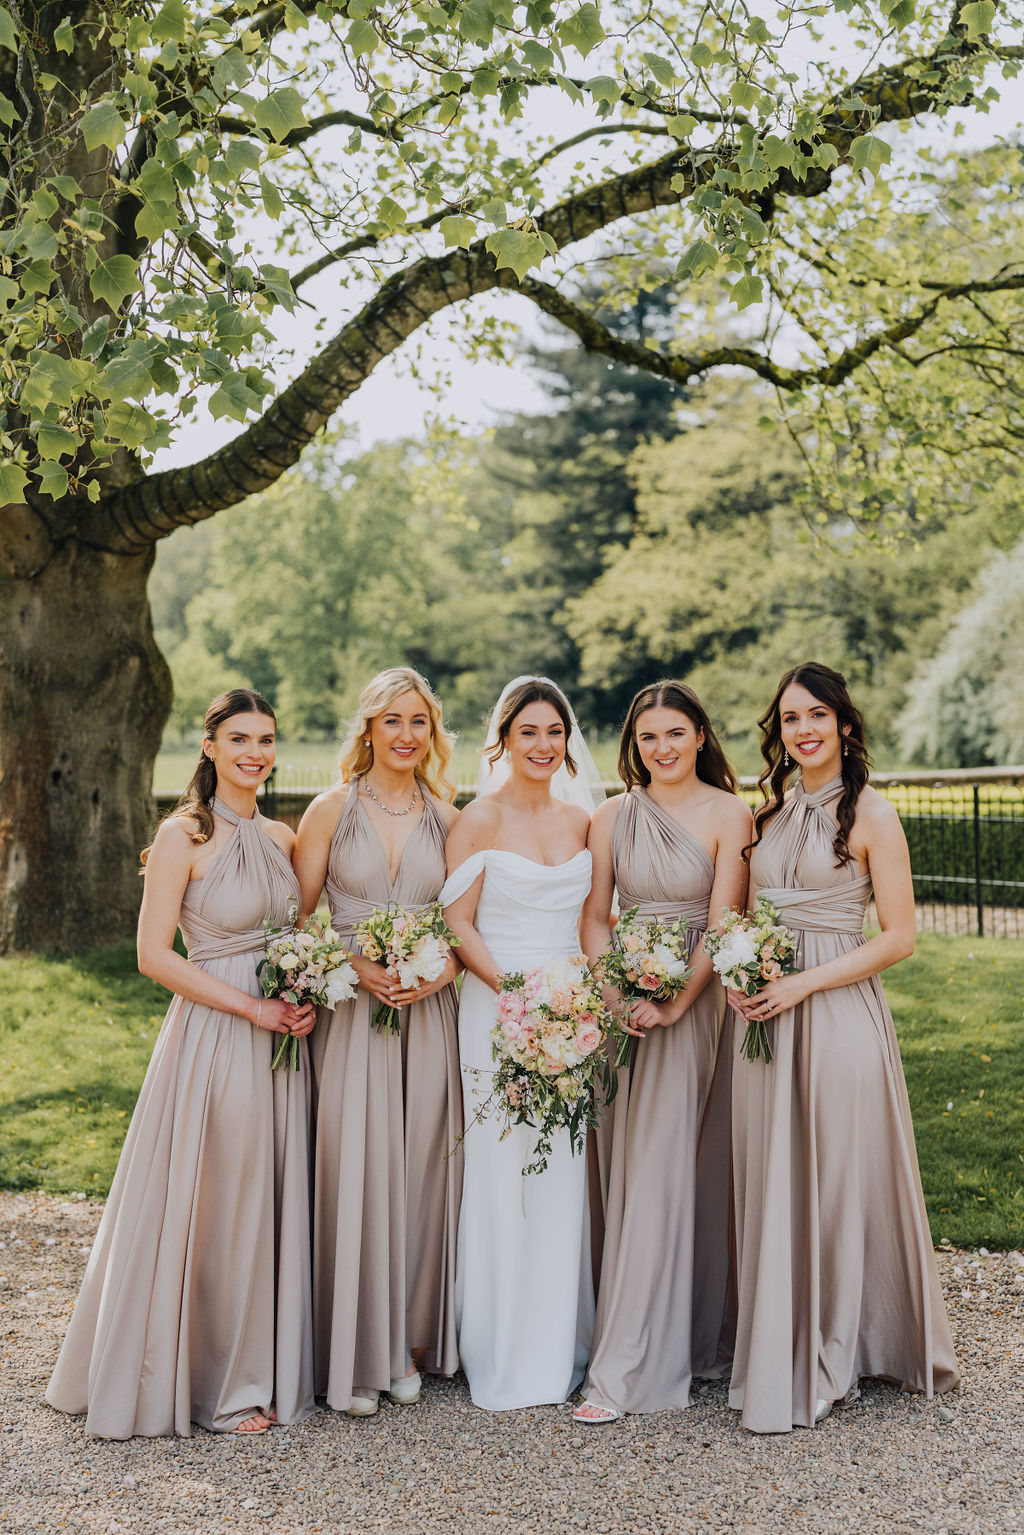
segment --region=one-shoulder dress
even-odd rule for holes
[[[461,985],[458,1026],[467,1130],[464,1143],[465,1173],[458,1247],[456,1299],[460,1354],[474,1403],[491,1411],[564,1401],[583,1378],[593,1329],[593,1290],[586,1195],[586,1156],[573,1154],[567,1130],[556,1131],[546,1171],[523,1176],[534,1150],[536,1131],[519,1125],[504,1134],[500,1116],[470,1122],[490,1093],[494,1066],[490,1040],[495,1022],[495,992],[469,972]],[[543,866],[513,852],[494,849],[472,855],[451,874],[441,900],[451,905],[484,873],[474,924],[495,962],[507,972],[523,971],[557,956],[579,953],[578,922],[591,881],[591,854],[585,849],[560,865]]]
[[[674,1026],[653,1029],[634,1045],[630,1067],[621,1071],[612,1114],[610,1179],[594,1345],[584,1396],[594,1404],[637,1413],[689,1407],[692,1375],[716,1378],[728,1371],[734,1318],[730,1282],[730,1051],[724,1041],[725,993],[715,978]],[[611,850],[620,911],[637,905],[639,918],[685,919],[691,957],[706,930],[715,865],[701,842],[664,812],[643,788],[634,787],[623,798],[613,827]]]
[[[85,1413],[87,1434],[114,1439],[190,1433],[190,1423],[226,1431],[275,1403],[279,1423],[298,1422],[313,1410],[309,1221],[309,1065],[304,1041],[299,1072],[269,1069],[280,1035],[256,1028],[245,1019],[175,996],[167,1012],[141,1089],[75,1308],[45,1398],[65,1413]],[[265,829],[258,811],[246,821],[217,799],[213,809],[236,828],[203,877],[188,884],[178,920],[192,964],[244,992],[259,995],[256,966],[264,948],[264,925],[284,926],[299,889],[288,858]]]
[[[909,1103],[893,1022],[879,978],[815,993],[768,1023],[775,1059],[747,1062],[738,1052],[745,1026],[736,1019],[733,1118],[738,1278],[738,1327],[729,1403],[753,1432],[777,1432],[814,1424],[816,1401],[838,1401],[863,1377],[879,1377],[929,1396],[957,1385],[958,1373],[921,1187]],[[852,863],[836,866],[834,806],[843,789],[839,777],[811,795],[797,784],[751,854],[753,892],[769,898],[799,939],[798,964],[806,969],[850,952],[863,943],[862,924],[871,881]]]
[[[313,1047],[317,1092],[314,1214],[314,1293],[316,1389],[337,1410],[347,1410],[353,1396],[386,1389],[409,1370],[412,1353],[421,1369],[448,1375],[458,1368],[454,1306],[455,1247],[461,1186],[461,1155],[455,1150],[462,1128],[454,984],[400,1011],[400,1033],[379,1033],[370,1022],[378,1001],[365,988],[318,1021]],[[444,880],[447,828],[437,800],[422,785],[424,809],[403,850],[398,873],[392,882],[386,851],[365,810],[356,779],[349,791],[332,838],[327,869],[327,890],[333,924],[352,951],[358,951],[353,928],[376,908],[393,901],[412,913],[435,902]]]

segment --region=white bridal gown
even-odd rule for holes
[[[517,1125],[503,1139],[500,1113],[471,1125],[474,1113],[490,1092],[492,1075],[491,1033],[495,1019],[495,993],[469,972],[462,982],[458,1025],[466,1124],[463,1193],[458,1233],[455,1296],[460,1358],[476,1405],[491,1411],[564,1401],[583,1379],[592,1338],[594,1307],[586,1195],[586,1157],[572,1154],[567,1132],[557,1131],[546,1171],[522,1176],[537,1141],[534,1129]],[[510,851],[493,850],[473,855],[450,876],[441,893],[442,904],[452,904],[485,871],[474,924],[497,964],[505,971],[523,971],[555,956],[579,952],[578,921],[591,881],[591,855],[584,849],[562,865],[543,866]]]

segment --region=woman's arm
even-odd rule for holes
[[[313,800],[302,816],[292,852],[292,861],[300,886],[301,919],[304,920],[317,909],[325,884],[331,842],[343,809],[348,790],[344,787],[333,789]]]
[[[464,967],[497,993],[502,972],[490,954],[475,925],[475,913],[484,878],[483,871],[468,889],[444,910],[445,920],[460,939],[458,954]],[[500,809],[486,798],[474,802],[462,812],[448,840],[446,851],[449,874],[453,872],[476,853],[488,851],[494,844],[500,822]]]
[[[589,962],[593,966],[599,957],[610,945],[612,908],[614,893],[614,872],[611,848],[611,834],[624,796],[620,795],[606,801],[598,807],[591,819],[587,843],[592,856],[592,880],[591,887],[582,909],[580,924],[580,940]]]
[[[833,989],[868,979],[914,952],[916,933],[914,894],[908,847],[897,812],[878,792],[866,787],[862,792],[850,838],[850,850],[858,862],[866,861],[872,883],[880,933],[865,943],[822,964],[780,979],[746,1001],[745,1013],[748,1018],[766,1006],[774,1013],[792,1007],[814,992]]]
[[[144,891],[138,927],[137,947],[139,971],[183,998],[247,1019],[251,1024],[276,1032],[303,1032],[311,1009],[297,1008],[281,1000],[255,997],[209,974],[174,951],[173,946],[181,905],[197,851],[183,818],[177,816],[163,823],[156,834],[146,867]]]

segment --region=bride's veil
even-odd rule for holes
[[[506,684],[490,715],[476,785],[477,798],[495,791],[508,779],[510,770],[504,757],[492,765],[488,760],[488,755],[498,742],[497,726],[507,697],[515,689],[527,682],[542,682],[554,688],[565,701],[572,724],[566,747],[578,766],[575,779],[570,775],[564,763],[558,768],[551,781],[552,794],[566,802],[581,805],[590,815],[606,798],[600,774],[582,735],[575,714],[562,691],[550,678],[532,675],[520,675]]]

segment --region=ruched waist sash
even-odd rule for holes
[[[870,876],[861,875],[845,884],[816,889],[804,888],[768,887],[756,890],[757,895],[762,896],[778,910],[782,923],[796,931],[862,933],[864,911],[871,889]]]
[[[370,917],[374,911],[390,904],[398,907],[408,915],[413,916],[430,908],[435,903],[430,901],[418,903],[377,901],[366,900],[328,885],[328,894],[332,924],[337,933],[353,947],[355,940],[355,930],[358,924]]]
[[[637,919],[643,921],[658,918],[670,925],[680,919],[685,921],[691,931],[696,930],[702,933],[708,927],[709,903],[707,899],[699,899],[673,902],[665,901],[641,901],[637,902],[627,899],[625,893],[620,891],[620,906],[627,910],[635,905],[637,909]]]
[[[266,934],[263,928],[238,931],[222,929],[215,925],[204,921],[193,913],[188,919],[188,930],[185,934],[188,958],[193,963],[201,964],[214,959],[245,954],[263,954]],[[270,931],[274,932],[284,930],[273,926]]]

